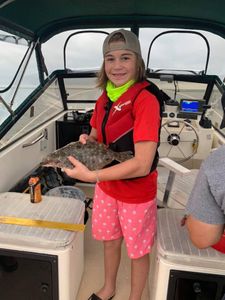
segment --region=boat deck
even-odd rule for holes
[[[93,239],[91,233],[91,211],[89,208],[89,217],[86,228],[85,232],[84,241],[84,255],[85,259],[84,266],[84,272],[82,280],[78,294],[76,300],[87,300],[90,295],[94,292],[96,292],[101,288],[104,281],[103,251],[103,247],[102,243]],[[122,300],[128,299],[130,290],[130,260],[127,256],[126,249],[123,244],[122,249],[121,264],[118,272],[117,283],[117,289],[116,294],[113,300]],[[149,300],[149,296],[148,281],[141,300]],[[88,188],[77,186],[85,191],[88,197],[91,196],[92,188]]]

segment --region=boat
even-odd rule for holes
[[[146,78],[156,84],[167,96],[163,112],[159,149],[160,159],[159,163],[158,210],[159,228],[154,250],[151,255],[151,268],[148,282],[142,300],[184,300],[189,299],[220,300],[225,293],[225,257],[214,249],[197,250],[189,241],[185,228],[179,226],[190,191],[202,162],[213,151],[225,143],[225,130],[220,128],[223,117],[222,97],[225,91],[224,80],[225,75],[224,60],[225,30],[224,1],[167,1],[163,0],[139,1],[69,1],[56,1],[0,0],[0,160],[1,171],[0,190],[0,291],[2,300],[19,299],[84,300],[101,286],[102,248],[90,238],[91,203],[94,185],[69,179],[59,170],[42,170],[40,163],[46,155],[72,141],[76,141],[81,133],[88,133],[90,129],[89,123],[95,102],[101,92],[96,87],[96,77],[102,61],[101,45],[104,39],[113,30],[123,28],[129,29],[139,36],[146,67]],[[114,300],[127,300],[129,291],[129,262],[124,251],[118,281],[118,291]],[[72,198],[55,196],[51,191],[63,186],[77,193],[75,202]],[[34,191],[41,185],[42,201],[34,204]],[[70,223],[87,224],[72,230],[64,227]]]

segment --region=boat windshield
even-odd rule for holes
[[[34,52],[32,52],[32,45],[24,39],[0,30],[0,71],[0,119],[2,124],[10,114],[14,113],[21,104],[28,96],[39,84],[39,80],[36,61]],[[28,65],[28,58],[30,59]]]

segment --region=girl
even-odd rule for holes
[[[68,176],[87,182],[96,182],[92,219],[92,234],[95,239],[103,241],[104,249],[105,282],[100,290],[90,296],[89,300],[105,300],[112,299],[116,291],[116,278],[121,256],[121,244],[124,239],[128,255],[131,260],[131,287],[129,300],[141,300],[142,293],[145,286],[149,271],[149,253],[153,244],[156,230],[156,205],[157,173],[156,169],[157,161],[157,146],[159,138],[160,116],[160,109],[158,99],[146,89],[150,84],[145,79],[145,68],[141,53],[139,41],[135,34],[129,31],[121,29],[113,32],[106,37],[103,46],[104,61],[98,79],[98,86],[104,91],[96,103],[95,109],[91,121],[92,128],[89,135],[84,134],[80,135],[80,142],[84,144],[88,140],[104,143],[115,151],[133,150],[134,157],[122,163],[112,165],[100,170],[91,171],[73,157],[68,157],[74,166],[74,169],[64,169]]]

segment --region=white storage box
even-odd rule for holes
[[[20,300],[42,300],[46,299],[57,300],[75,300],[78,290],[83,272],[84,261],[83,252],[83,232],[79,231],[75,232],[58,229],[53,229],[3,224],[0,223],[0,276],[1,274],[0,287],[1,299],[8,300],[15,299]],[[85,206],[81,200],[77,199],[59,197],[43,196],[41,203],[30,203],[30,195],[26,194],[9,192],[0,194],[0,216],[13,216],[19,218],[26,218],[30,219],[52,221],[66,223],[83,223]]]
[[[158,209],[158,225],[157,242],[151,257],[150,276],[150,300],[179,300],[202,299],[207,300],[222,299],[223,293],[225,293],[225,255],[211,248],[200,250],[193,246],[189,239],[187,230],[185,226],[181,227],[181,220],[184,215],[184,211],[175,209]]]

